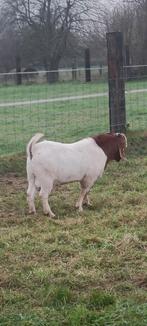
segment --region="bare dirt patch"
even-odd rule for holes
[[[24,190],[26,189],[27,185],[27,183],[26,178],[18,176],[17,174],[13,173],[9,173],[9,174],[2,176],[0,176],[1,191],[0,192],[3,192],[3,189],[8,186],[10,191],[12,186],[13,190],[13,191]]]
[[[1,184],[0,191],[0,207],[1,205],[0,214],[0,218],[6,220],[4,221],[9,220],[9,223],[13,222],[14,217],[15,219],[19,216],[21,204],[25,195],[27,187],[27,182],[25,178],[23,177],[18,177],[17,174],[13,173],[14,174],[9,174],[2,176],[0,176],[0,186]],[[24,206],[22,203],[22,207]]]

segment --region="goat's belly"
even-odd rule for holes
[[[104,165],[103,167],[97,168],[92,170],[92,169],[87,168],[87,169],[72,171],[67,170],[63,172],[63,170],[61,173],[57,173],[54,177],[55,182],[53,183],[63,184],[72,182],[76,181],[80,181],[87,177],[88,177],[89,181],[91,180],[95,180],[96,182],[96,179],[102,176],[104,169]]]
[[[83,179],[85,175],[82,170],[82,172],[77,172],[79,171],[71,172],[67,171],[63,173],[58,173],[58,174],[54,176],[55,180],[55,182],[57,182],[58,184],[71,183],[69,182],[79,181]]]

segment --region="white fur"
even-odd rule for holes
[[[105,166],[107,158],[104,152],[95,142],[92,138],[87,138],[74,143],[68,144],[43,140],[45,141],[37,143],[42,136],[42,134],[36,134],[30,141],[27,147],[27,165],[28,187],[27,193],[28,197],[29,211],[35,213],[35,208],[34,199],[36,192],[36,188],[40,187],[40,195],[42,199],[43,209],[44,213],[54,217],[54,215],[48,203],[48,197],[54,185],[67,183],[75,181],[79,181],[81,185],[81,190],[79,198],[76,204],[80,211],[84,210],[82,209],[83,200],[89,203],[87,195],[90,189],[98,178],[102,176]]]

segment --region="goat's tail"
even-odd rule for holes
[[[43,137],[45,136],[41,133],[38,133],[34,135],[29,142],[27,146],[26,152],[27,150],[27,155],[31,160],[33,156],[33,146]]]

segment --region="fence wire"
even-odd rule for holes
[[[108,88],[105,76],[100,76],[99,70],[94,69],[92,76],[92,82],[85,84],[84,70],[76,70],[76,77],[71,70],[65,71],[59,71],[58,81],[51,83],[47,82],[48,72],[32,73],[22,74],[22,85],[16,86],[16,74],[2,74],[0,88],[0,113],[1,117],[0,122],[0,154],[13,153],[21,151],[25,151],[26,144],[32,135],[37,132],[43,132],[48,139],[68,142],[82,138],[80,137],[91,135],[104,130],[108,130]],[[54,74],[58,72],[52,72]]]
[[[137,66],[132,66],[124,67],[125,86],[126,92],[125,98],[126,104],[126,110],[127,124],[128,128],[135,131],[136,130],[147,130],[147,66],[141,66],[135,65]]]
[[[48,139],[68,142],[77,140],[83,137],[103,132],[109,131],[109,115],[107,69],[96,67],[91,69],[91,82],[85,82],[85,69],[74,69],[62,70],[51,72],[41,72],[21,73],[21,85],[16,85],[18,81],[16,73],[6,74],[0,74],[0,155],[10,154],[25,151],[25,147],[31,136],[38,132],[43,132]],[[126,95],[126,105],[127,127],[133,130],[143,130],[147,129],[147,110],[146,106],[147,88],[147,76],[141,72],[145,72],[145,67],[140,67],[125,67],[124,72]],[[49,75],[52,74],[52,83]]]

